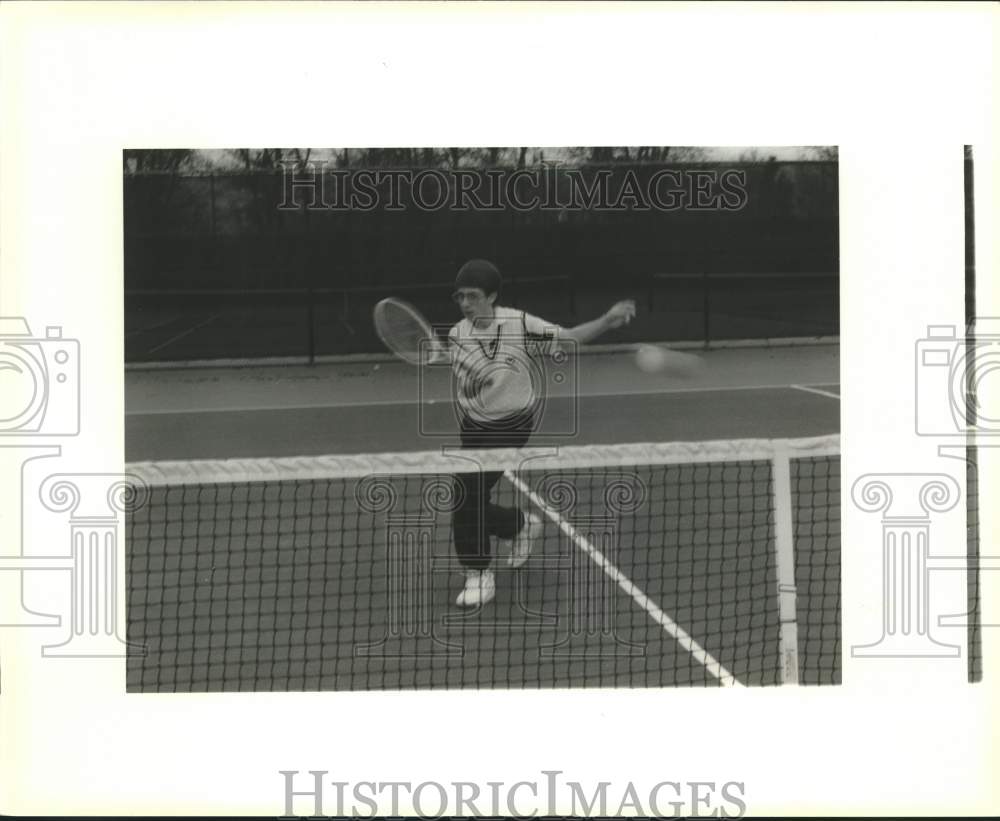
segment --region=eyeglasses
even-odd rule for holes
[[[486,295],[481,291],[457,291],[452,294],[452,299],[454,302],[459,304],[464,301],[474,302],[481,302],[486,300]]]

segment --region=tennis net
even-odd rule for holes
[[[840,683],[840,493],[838,436],[808,439],[641,444],[130,464],[128,470],[146,498],[127,523],[127,638],[143,648],[127,659],[129,691],[250,691],[460,688],[635,687]],[[462,581],[452,545],[451,512],[455,503],[454,474],[480,470],[504,471],[493,500],[534,511],[545,523],[529,560],[518,570],[505,570],[503,542],[495,542],[496,597],[480,609],[454,606]]]

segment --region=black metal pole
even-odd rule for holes
[[[308,204],[303,202],[304,234],[302,241],[303,245],[307,251],[304,261],[307,286],[305,294],[307,305],[307,344],[308,362],[310,366],[315,364],[316,348],[315,335],[315,304],[316,256],[313,252],[310,213]]]
[[[215,251],[216,233],[216,206],[215,177],[214,172],[209,176],[210,184],[210,229],[211,239],[213,247],[213,251]]]
[[[308,339],[307,343],[308,347],[308,361],[311,366],[315,363],[315,298],[313,286],[311,284],[306,293],[307,302],[307,306]]]
[[[703,294],[703,325],[704,345],[706,349],[709,347],[710,339],[710,285],[708,273],[704,271],[702,272]]]

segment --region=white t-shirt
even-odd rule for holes
[[[544,388],[544,366],[537,358],[558,339],[563,329],[559,326],[519,310],[496,306],[492,320],[486,327],[474,327],[471,321],[463,319],[449,330],[449,355],[456,382],[456,398],[464,414],[476,422],[489,422],[513,416],[533,406],[539,399]]]

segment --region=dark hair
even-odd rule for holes
[[[479,288],[486,294],[498,294],[502,283],[500,272],[494,264],[484,259],[475,259],[467,261],[459,270],[455,282],[457,288],[464,287]]]

